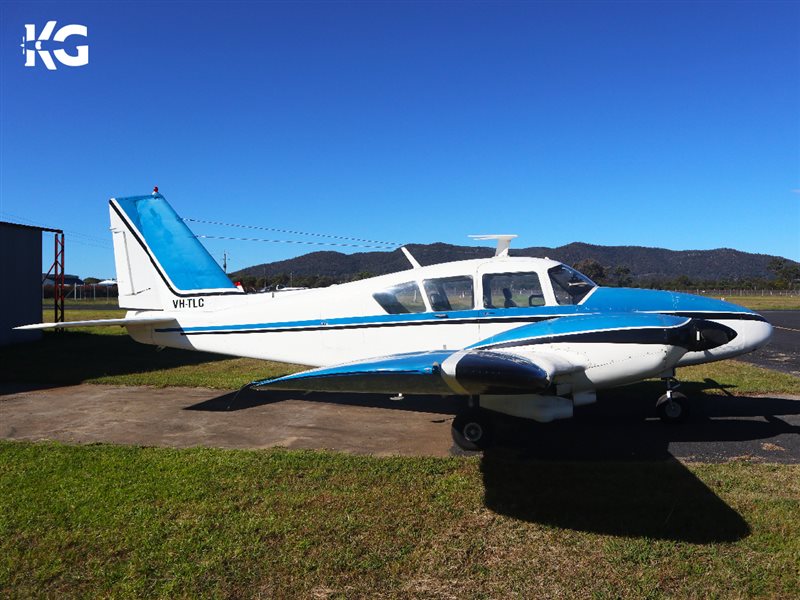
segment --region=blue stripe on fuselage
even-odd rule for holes
[[[205,326],[155,329],[160,333],[176,332],[191,333],[236,332],[256,330],[273,330],[330,328],[352,326],[373,326],[429,324],[433,323],[444,324],[468,321],[508,320],[549,319],[561,316],[571,316],[579,312],[584,313],[589,312],[581,306],[552,306],[548,307],[470,310],[429,313],[413,313],[389,315],[376,315],[295,321]],[[437,315],[446,314],[446,318],[437,317]]]
[[[645,313],[629,312],[627,313],[600,313],[563,318],[559,318],[521,326],[482,340],[468,348],[491,346],[514,341],[562,336],[591,331],[624,330],[629,329],[661,329],[678,327],[687,323],[691,319],[684,317],[679,317],[656,313]]]
[[[720,318],[759,316],[743,307],[712,298],[655,290],[620,288],[598,288],[589,296],[584,304],[500,309],[487,309],[383,315],[375,315],[292,321],[167,328],[156,329],[156,333],[179,333],[187,335],[226,333],[261,333],[310,330],[326,330],[338,328],[355,328],[453,324],[469,322],[482,323],[498,322],[521,323],[554,319],[558,317],[571,317],[609,313],[616,313],[613,318],[615,322],[620,323],[620,318],[626,314],[640,315],[644,314],[701,313],[704,318],[713,319],[718,312]],[[445,314],[446,318],[435,316]]]

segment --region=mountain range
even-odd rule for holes
[[[670,280],[683,276],[695,281],[735,281],[753,279],[768,279],[773,276],[768,267],[771,261],[782,257],[744,252],[727,248],[708,250],[685,250],[681,251],[637,246],[603,246],[574,242],[560,247],[533,247],[511,250],[511,256],[547,257],[571,265],[592,259],[608,269],[624,267],[630,270],[629,276],[635,282]],[[380,251],[345,254],[333,251],[320,251],[281,261],[251,266],[233,273],[232,277],[263,277],[289,273],[298,277],[318,276],[343,281],[367,275],[377,275],[400,271],[410,268],[409,262],[398,248],[392,252]],[[430,244],[411,244],[406,247],[423,266],[457,260],[492,257],[495,248],[434,243]]]

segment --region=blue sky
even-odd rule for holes
[[[67,231],[67,271],[84,276],[114,276],[106,199],[148,192],[156,184],[182,216],[389,241],[467,243],[471,233],[518,233],[517,247],[573,242],[694,249],[728,247],[800,259],[800,4],[792,2],[92,2],[5,2],[0,5],[0,219],[59,227]],[[86,67],[26,68],[19,44],[27,22],[41,27],[49,20],[87,25],[90,60]],[[218,260],[227,249],[234,269],[326,248],[209,240],[204,242]],[[243,235],[239,232],[194,224],[195,233]],[[287,237],[259,231],[257,237]]]

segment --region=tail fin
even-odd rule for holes
[[[184,305],[189,297],[230,295],[243,293],[230,280],[161,194],[153,193],[152,195],[110,199],[110,218],[113,237],[120,307],[132,309],[169,309]]]

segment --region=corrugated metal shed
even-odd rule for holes
[[[3,288],[0,292],[0,345],[29,341],[40,339],[42,335],[40,331],[13,331],[12,328],[18,325],[42,322],[42,293],[41,282],[42,252],[42,232],[49,230],[42,228],[5,222],[0,221],[0,280]]]

